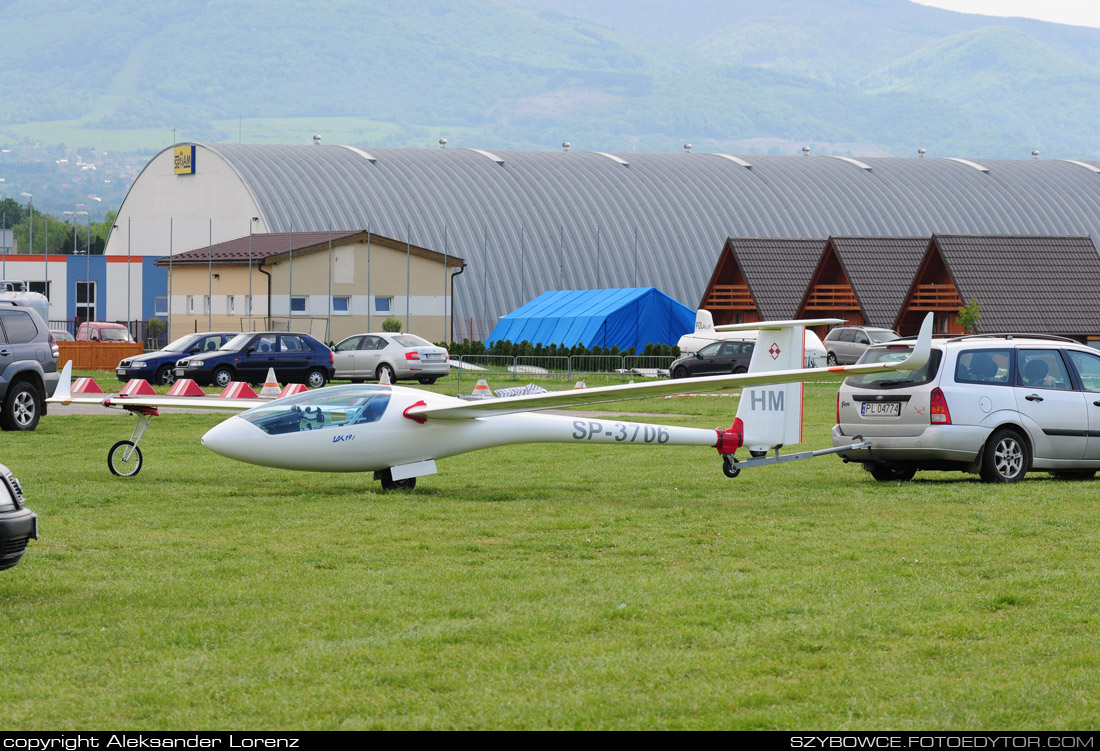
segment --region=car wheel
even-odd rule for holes
[[[834,353],[830,352],[827,355],[827,366],[834,366],[838,365],[837,359]]]
[[[679,366],[673,370],[671,377],[674,379],[681,379],[687,377],[687,373],[685,368],[683,366]]]
[[[309,371],[306,378],[306,385],[310,388],[320,388],[324,386],[327,380],[323,371],[315,369]]]
[[[916,470],[910,468],[902,467],[890,464],[876,463],[869,463],[864,466],[871,474],[874,479],[881,482],[897,481],[900,482],[909,481],[914,477]]]
[[[392,366],[386,363],[382,363],[377,370],[377,379],[382,382],[384,373],[387,376],[387,380],[391,383],[396,383],[396,375]]]
[[[220,388],[224,388],[230,384],[233,381],[234,377],[233,371],[229,368],[225,367],[219,367],[213,372],[212,381],[214,385]]]
[[[1061,471],[1052,471],[1051,475],[1060,480],[1084,480],[1091,479],[1095,474],[1095,470],[1065,470]]]
[[[737,366],[732,369],[732,374],[736,375],[737,374],[742,374],[748,371],[745,366]]]
[[[437,379],[434,377],[419,377],[418,380],[420,384],[426,385],[430,385],[435,383]]]
[[[1025,476],[1030,464],[1030,453],[1026,442],[1018,432],[1010,428],[1003,428],[994,432],[987,442],[983,454],[980,470],[980,477],[984,482],[997,483],[1019,482]]]
[[[42,410],[42,404],[40,395],[34,385],[26,381],[21,381],[11,385],[4,400],[0,414],[0,428],[13,431],[30,431],[35,429],[39,421]]]
[[[160,385],[172,385],[176,379],[173,365],[166,365],[158,369],[153,382]]]

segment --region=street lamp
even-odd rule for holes
[[[249,331],[253,331],[252,308],[253,303],[252,278],[253,234],[253,227],[255,223],[259,221],[259,217],[251,217],[249,229],[249,264],[248,268],[249,286],[249,293],[247,301],[249,324]]]

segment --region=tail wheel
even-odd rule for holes
[[[140,471],[142,464],[142,452],[132,441],[124,440],[116,443],[110,450],[108,456],[108,466],[111,472],[117,476],[129,477],[134,476]]]
[[[987,442],[984,450],[979,474],[983,481],[993,483],[1009,483],[1021,481],[1030,467],[1030,450],[1025,440],[1015,429],[1003,428],[994,432]]]
[[[741,470],[736,459],[733,454],[725,454],[723,457],[723,473],[729,478],[735,478],[740,474]]]

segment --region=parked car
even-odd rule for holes
[[[219,349],[187,356],[177,361],[175,370],[176,378],[191,378],[203,387],[212,384],[223,388],[233,381],[244,381],[256,385],[265,382],[269,368],[274,368],[276,378],[282,383],[303,383],[312,388],[319,388],[333,378],[333,353],[326,345],[309,335],[296,333],[268,332],[250,332],[239,334],[226,342]]]
[[[869,346],[899,339],[899,334],[893,330],[875,327],[855,326],[839,326],[829,331],[823,341],[827,354],[827,365],[848,364],[855,363]]]
[[[73,334],[64,329],[50,329],[50,333],[53,334],[55,341],[75,341]]]
[[[692,354],[685,355],[673,361],[669,369],[671,378],[681,378],[747,372],[756,341],[729,340],[710,343]]]
[[[21,484],[6,465],[0,464],[0,571],[13,567],[19,563],[25,551],[30,539],[37,539],[37,515],[26,507]]]
[[[58,382],[57,362],[59,351],[55,340],[41,316],[32,308],[20,306],[12,302],[0,301],[0,429],[21,431],[34,430],[47,408],[45,400],[53,394]]]
[[[127,327],[121,324],[102,322],[85,322],[80,324],[75,335],[75,341],[112,342],[127,342],[131,343],[135,342]]]
[[[424,384],[430,384],[450,373],[449,358],[447,350],[413,334],[397,333],[365,333],[347,337],[333,348],[336,378],[361,382],[368,379],[381,380],[383,372],[387,374],[391,384],[403,379],[415,379]]]
[[[1033,335],[975,335],[934,341],[930,360],[923,369],[907,372],[890,372],[847,378],[837,394],[837,424],[831,433],[834,447],[851,445],[858,435],[872,444],[869,448],[840,452],[845,461],[861,462],[877,480],[908,480],[919,470],[959,470],[978,473],[985,482],[1017,482],[1030,470],[1041,470],[1066,478],[1090,478],[1100,467],[1100,352],[1066,338]],[[879,362],[904,359],[912,348],[911,339],[870,346],[860,362]]]
[[[173,341],[160,350],[122,359],[116,369],[116,376],[121,381],[126,382],[134,378],[141,378],[154,383],[165,385],[172,384],[176,380],[175,369],[176,361],[187,355],[195,355],[202,352],[211,352],[217,350],[239,332],[205,332],[188,334]]]

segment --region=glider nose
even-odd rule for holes
[[[258,438],[254,426],[237,416],[233,416],[210,429],[201,439],[201,444],[206,448],[225,457],[241,461],[250,461],[250,449]]]

